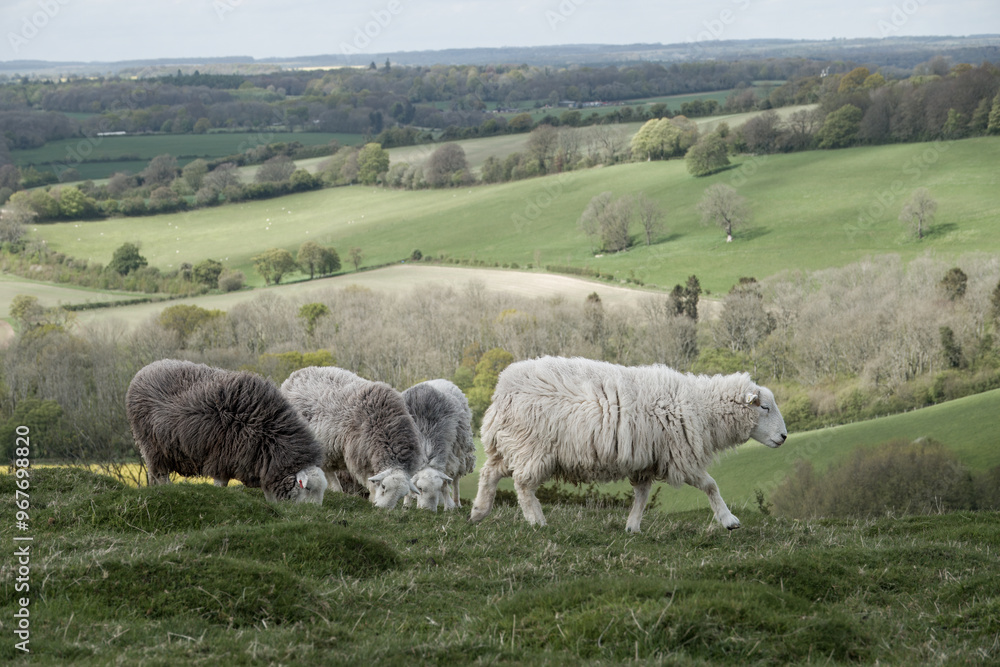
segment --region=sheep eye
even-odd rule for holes
[[[769,412],[769,406],[764,405],[760,406],[766,411]]]

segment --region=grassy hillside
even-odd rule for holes
[[[994,390],[907,413],[835,427],[800,433],[791,433],[787,442],[780,448],[771,449],[753,441],[735,450],[726,453],[708,470],[718,483],[723,497],[738,517],[749,507],[756,508],[755,490],[761,490],[767,498],[793,471],[798,460],[809,460],[818,471],[847,459],[855,448],[871,446],[893,439],[915,439],[920,437],[942,441],[971,470],[981,472],[1000,465],[1000,431],[996,426],[995,416],[1000,410],[1000,390]],[[699,510],[707,522],[712,517],[705,493],[687,486],[676,489],[661,482],[657,508],[666,512]],[[474,498],[479,477],[474,475],[462,480],[462,497]],[[605,485],[603,490],[615,495],[631,497],[631,487],[627,482]],[[504,479],[499,488],[514,491],[510,479]],[[623,526],[627,511],[620,511],[618,518]],[[476,471],[481,467],[484,457],[480,450]]]
[[[148,218],[37,226],[37,234],[54,248],[91,261],[108,262],[115,247],[126,241],[139,241],[150,263],[165,269],[213,256],[254,276],[249,259],[263,248],[279,246],[295,251],[306,239],[336,246],[344,256],[351,246],[362,247],[368,264],[393,262],[419,248],[423,253],[527,265],[538,254],[542,264],[585,265],[625,277],[631,273],[649,283],[669,287],[695,273],[712,292],[727,290],[740,276],[766,276],[781,271],[843,265],[874,254],[897,253],[908,259],[930,250],[944,256],[1000,248],[1000,227],[994,224],[1000,205],[1000,138],[979,138],[947,143],[911,144],[802,153],[743,159],[726,172],[699,179],[689,176],[681,160],[620,165],[494,186],[411,192],[356,186],[312,192],[279,199]],[[591,198],[605,189],[617,195],[642,191],[666,207],[668,231],[651,246],[640,245],[627,252],[595,259],[590,241],[577,229],[577,220]],[[756,222],[727,245],[721,230],[701,225],[695,207],[706,187],[714,183],[733,183],[752,205]],[[896,218],[904,200],[915,187],[926,187],[939,204],[935,226],[923,242],[909,241]]]
[[[7,636],[0,653],[7,662],[19,658],[14,631],[21,597],[27,597],[30,662],[38,665],[173,664],[223,660],[228,664],[466,664],[476,662],[530,664],[805,664],[989,664],[995,657],[1000,605],[996,552],[1000,544],[1000,514],[989,512],[867,521],[792,522],[744,512],[742,529],[731,534],[697,514],[649,515],[639,536],[625,534],[617,510],[566,505],[548,509],[549,527],[529,529],[515,507],[499,507],[480,526],[467,525],[466,512],[379,511],[357,498],[328,493],[323,506],[269,505],[257,489],[191,484],[135,489],[81,470],[38,469],[31,475],[30,527],[16,534],[34,542],[14,543],[14,521],[3,522],[0,534],[7,544],[30,544],[28,590],[15,590],[15,567],[0,572],[0,608]],[[0,474],[0,493],[14,497],[14,477]]]

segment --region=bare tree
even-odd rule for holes
[[[702,217],[703,224],[715,223],[724,230],[727,236],[727,242],[731,242],[734,229],[748,224],[751,218],[751,213],[745,198],[739,195],[735,189],[727,184],[718,183],[707,188],[697,207]]]
[[[17,243],[23,235],[25,226],[29,224],[33,221],[37,214],[29,208],[21,204],[10,204],[5,208],[0,211],[0,242]]]
[[[647,246],[651,244],[654,236],[665,232],[665,212],[657,202],[647,197],[644,193],[640,192],[633,197],[633,206],[643,229]]]
[[[600,250],[607,252],[616,252],[627,249],[631,244],[631,238],[629,231],[633,214],[633,205],[631,197],[614,198],[611,192],[604,192],[593,197],[581,216],[578,222],[580,228],[591,237],[600,241]]]
[[[921,187],[914,190],[909,199],[904,205],[899,217],[901,221],[908,224],[918,240],[922,239],[932,221],[937,208],[937,202],[930,197],[926,188]]]
[[[364,258],[364,255],[360,247],[352,247],[349,251],[349,261],[354,265],[355,271],[358,271],[361,264]]]
[[[278,155],[264,162],[258,169],[254,177],[256,183],[263,183],[274,182],[278,183],[288,181],[295,169],[295,164],[290,157],[283,155]]]
[[[528,154],[537,161],[541,173],[547,172],[558,143],[558,131],[550,125],[540,125],[531,131],[527,140],[525,148]]]
[[[460,180],[464,182],[470,180],[469,167],[465,151],[458,143],[446,143],[437,148],[429,157],[423,168],[425,180],[433,187],[443,187],[454,183],[456,173],[460,175]]]

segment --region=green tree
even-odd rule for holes
[[[192,304],[180,304],[165,308],[157,319],[162,327],[176,334],[181,348],[185,347],[189,336],[205,323],[222,316],[224,312],[220,310],[208,310]]]
[[[377,143],[367,143],[361,150],[357,157],[358,171],[358,177],[361,183],[366,184],[375,184],[381,176],[387,172],[389,168],[389,155],[387,151],[383,149],[381,145]]]
[[[320,318],[330,314],[330,308],[324,304],[315,302],[302,305],[297,313],[299,317],[305,320],[306,332],[309,336],[313,335],[316,324]]]
[[[255,269],[265,280],[265,284],[279,284],[282,277],[296,269],[297,265],[291,253],[283,248],[273,248],[251,258]]]
[[[59,213],[61,217],[71,220],[86,220],[97,217],[97,201],[81,192],[76,188],[63,188],[59,195]]]
[[[992,106],[988,116],[987,132],[991,134],[1000,134],[1000,92],[992,99]]]
[[[726,232],[727,242],[731,242],[734,229],[748,224],[751,217],[750,209],[746,199],[738,194],[734,187],[722,183],[716,183],[705,190],[702,198],[698,203],[697,208],[701,215],[703,224],[715,223]]]
[[[871,74],[867,67],[860,66],[850,71],[841,78],[838,89],[838,93],[849,93],[862,87]]]
[[[314,241],[306,241],[300,247],[297,253],[297,262],[304,272],[308,273],[310,279],[313,279],[323,260],[324,248]]]
[[[208,172],[208,163],[203,159],[196,159],[186,165],[182,170],[182,177],[192,190],[197,191],[202,187],[204,179]]]
[[[341,269],[341,261],[338,253],[333,247],[323,248],[323,252],[321,258],[318,269],[321,275],[330,275],[337,272]]]
[[[195,281],[206,285],[211,288],[215,288],[218,284],[219,277],[224,269],[223,265],[219,261],[212,259],[206,259],[193,267],[193,276]]]
[[[145,257],[140,254],[138,245],[128,242],[126,242],[115,250],[108,266],[109,269],[121,275],[126,275],[135,270],[147,266],[148,263]]]
[[[930,197],[927,189],[922,187],[914,190],[910,197],[904,205],[898,219],[907,224],[918,240],[922,240],[932,222],[937,209],[937,202]]]
[[[818,148],[839,148],[852,145],[856,140],[860,127],[863,112],[857,107],[851,104],[847,104],[828,114],[816,136],[819,140]]]
[[[492,348],[485,353],[477,364],[472,388],[468,391],[467,396],[476,424],[480,422],[485,411],[489,405],[500,374],[504,369],[514,361],[513,355],[501,348]]]
[[[730,164],[728,156],[728,145],[725,139],[716,131],[704,137],[688,150],[685,160],[688,172],[697,177],[708,175],[724,168]]]
[[[45,309],[39,302],[37,297],[30,295],[19,294],[14,296],[8,309],[9,314],[14,320],[17,325],[19,330],[23,332],[35,326],[44,320]]]

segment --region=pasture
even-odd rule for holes
[[[13,620],[21,595],[28,596],[31,663],[40,665],[159,664],[197,663],[224,654],[229,664],[455,664],[476,662],[622,664],[992,664],[1000,621],[996,551],[1000,544],[1000,513],[990,512],[866,520],[788,521],[744,510],[741,529],[728,534],[703,511],[674,514],[650,513],[637,536],[623,532],[620,509],[568,504],[548,509],[549,527],[531,530],[515,506],[501,506],[479,526],[466,523],[467,506],[458,512],[378,511],[364,500],[330,493],[322,505],[267,505],[260,490],[195,484],[134,489],[108,478],[77,469],[37,469],[31,477],[30,498],[30,550],[29,590],[15,591],[14,568],[4,568],[0,619],[8,639],[0,647],[4,660],[17,659]],[[0,474],[2,494],[14,497],[14,477]],[[0,527],[5,542],[15,536],[12,520]]]
[[[139,241],[149,262],[165,270],[211,257],[244,271],[252,284],[262,284],[249,259],[265,247],[284,247],[293,252],[307,239],[338,248],[343,259],[353,246],[363,249],[366,265],[397,262],[418,248],[426,255],[479,260],[491,265],[509,263],[586,267],[668,288],[696,273],[705,289],[725,292],[742,276],[766,277],[781,271],[810,270],[842,265],[873,255],[893,253],[909,259],[930,251],[943,258],[1000,246],[1000,228],[993,224],[1000,204],[1000,175],[993,167],[1000,159],[1000,137],[739,158],[731,169],[705,178],[691,178],[681,160],[629,164],[573,172],[499,185],[413,192],[361,186],[327,189],[281,198],[161,216],[33,226],[32,233],[54,249],[104,264],[121,243]],[[590,240],[578,229],[577,220],[591,198],[605,189],[617,196],[642,191],[666,209],[666,230],[650,247],[640,244],[624,252],[596,257]],[[706,187],[715,183],[733,184],[753,209],[754,221],[728,245],[720,229],[702,225],[695,207]],[[925,187],[938,202],[938,213],[924,241],[910,240],[897,218],[901,205],[915,187]]]
[[[31,164],[40,170],[51,169],[51,165],[58,164],[63,168],[74,167],[79,172],[82,180],[105,178],[118,171],[135,174],[142,170],[150,160],[158,155],[169,154],[177,158],[180,167],[197,158],[211,159],[241,153],[252,148],[272,143],[297,141],[307,146],[324,145],[335,139],[343,145],[353,145],[361,142],[361,135],[339,133],[281,132],[264,130],[255,132],[215,132],[203,134],[164,134],[75,138],[50,142],[39,148],[12,151],[11,156],[16,164],[23,168]]]

